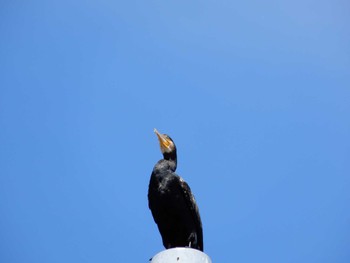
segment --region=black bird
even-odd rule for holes
[[[177,156],[176,147],[172,139],[167,134],[160,134],[155,128],[154,130],[159,140],[160,146],[164,159],[159,160],[153,169],[150,180],[148,194],[148,204],[153,216],[154,220],[158,226],[159,231],[162,237],[163,244],[166,249],[177,247],[189,247],[203,251],[203,238],[202,225],[197,204],[189,186],[182,178],[175,173],[177,166]]]

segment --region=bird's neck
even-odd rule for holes
[[[163,154],[164,160],[168,161],[169,164],[172,170],[175,171],[177,166],[177,157],[176,152],[172,152],[170,153],[165,153]]]

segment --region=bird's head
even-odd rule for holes
[[[167,155],[176,153],[176,147],[173,141],[168,135],[159,133],[155,128],[154,131],[156,134],[158,138],[160,144],[160,148],[162,153],[165,158],[166,156]]]

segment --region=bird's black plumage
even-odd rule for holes
[[[166,249],[176,247],[189,247],[203,251],[203,240],[202,225],[197,204],[189,186],[182,178],[175,173],[177,165],[177,159],[176,146],[170,137],[164,134],[160,134],[155,130],[159,140],[164,159],[157,162],[152,172],[149,185],[148,198],[149,207],[162,237],[163,244]]]

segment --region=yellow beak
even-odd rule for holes
[[[171,143],[170,142],[165,136],[157,131],[157,129],[154,129],[154,131],[156,134],[158,138],[160,145],[161,149],[164,149],[169,147]]]

